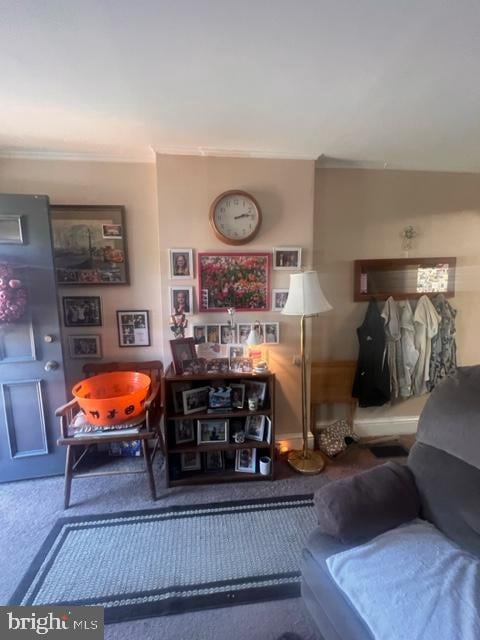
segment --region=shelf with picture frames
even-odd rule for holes
[[[163,383],[167,486],[219,483],[254,480],[274,480],[275,426],[275,376],[272,372],[244,374],[218,374],[176,375],[171,365],[164,374]],[[214,386],[223,389],[231,384],[245,388],[241,398],[242,405],[234,408],[223,407],[210,413],[204,404],[206,395],[205,389]],[[255,410],[248,410],[248,390],[260,400]],[[198,393],[201,397],[197,410],[187,403],[190,396]],[[244,438],[244,442],[236,441],[237,437]]]

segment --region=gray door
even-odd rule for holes
[[[58,474],[62,472],[64,460],[64,448],[56,445],[59,429],[54,413],[56,408],[66,401],[63,362],[53,263],[48,200],[47,196],[0,195],[0,273],[7,274],[7,278],[0,278],[0,374],[0,482]],[[21,317],[15,318],[22,305],[9,283],[13,279],[14,288],[26,287],[26,310]],[[15,306],[10,312],[5,306],[6,295]],[[10,287],[5,294],[5,286]]]

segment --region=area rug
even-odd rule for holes
[[[32,605],[99,605],[105,607],[105,622],[111,622],[299,596],[300,590],[300,556],[307,537],[316,524],[312,495],[284,497],[175,507],[100,515],[63,518],[57,521],[12,598],[9,604]]]

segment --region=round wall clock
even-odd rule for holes
[[[217,237],[222,241],[228,244],[235,245],[244,244],[251,241],[258,232],[261,224],[262,216],[260,208],[255,198],[246,192],[238,190],[231,190],[223,193],[218,196],[212,204],[210,210],[210,222]]]

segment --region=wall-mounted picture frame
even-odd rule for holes
[[[256,473],[256,449],[243,448],[241,449],[237,449],[236,453],[235,464],[235,471],[239,472],[250,473]]]
[[[191,360],[197,357],[193,338],[179,338],[169,341],[170,345],[175,373],[179,374],[183,373],[183,368],[182,361]]]
[[[101,343],[101,335],[85,334],[83,335],[68,335],[68,341],[70,358],[75,359],[84,359],[101,358],[102,356]]]
[[[280,322],[268,322],[264,323],[263,330],[264,339],[265,343],[274,344],[278,344],[280,341]]]
[[[117,320],[118,342],[120,347],[145,347],[150,345],[149,310],[116,310]]]
[[[0,244],[24,244],[24,236],[22,220],[22,216],[20,215],[6,214],[8,215],[0,215]]]
[[[207,342],[213,344],[220,344],[220,325],[216,324],[207,324]]]
[[[201,457],[200,452],[185,452],[181,454],[181,471],[197,471],[201,470]]]
[[[186,286],[175,286],[173,287],[169,287],[170,301],[171,309],[173,314],[178,315],[183,314],[187,316],[193,314],[193,288]]]
[[[64,324],[67,327],[71,327],[102,326],[102,321],[101,300],[99,296],[65,296],[61,299],[63,304]]]
[[[237,342],[242,345],[246,345],[248,337],[252,328],[252,323],[239,323],[237,326]]]
[[[224,252],[220,253],[198,253],[198,280],[199,312],[214,312],[223,311],[232,306],[238,311],[266,311],[270,309],[270,285],[271,253],[233,253]]]
[[[204,344],[207,340],[207,332],[205,324],[193,324],[192,329],[193,337],[195,345]]]
[[[59,284],[72,285],[109,285],[129,283],[128,260],[125,221],[125,208],[121,206],[51,205],[50,210],[56,279]]]
[[[236,343],[237,341],[236,329],[228,324],[220,324],[220,344],[224,345],[228,345]]]
[[[281,312],[285,306],[288,297],[289,289],[272,289],[272,307],[273,311]]]
[[[197,420],[198,429],[197,440],[198,444],[211,444],[228,443],[228,420],[222,419],[211,420],[211,419]]]
[[[273,249],[273,270],[298,270],[301,268],[302,248],[298,247],[278,247]]]
[[[194,274],[193,249],[181,249],[173,248],[169,250],[169,272],[171,280],[192,279],[194,278]]]

